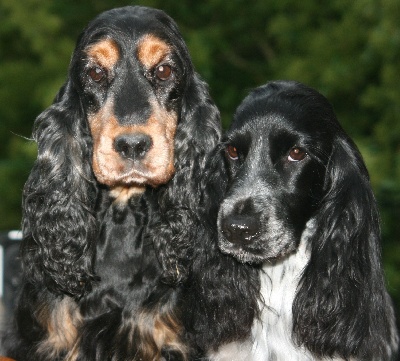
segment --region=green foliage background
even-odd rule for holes
[[[222,113],[224,125],[228,125],[235,108],[250,89],[273,79],[295,79],[319,89],[333,104],[344,127],[356,141],[362,152],[371,174],[372,183],[379,202],[382,218],[384,260],[389,289],[398,305],[400,305],[400,149],[400,5],[399,0],[333,0],[328,2],[319,0],[228,0],[193,1],[189,0],[146,0],[134,2],[111,0],[64,0],[0,0],[0,231],[19,227],[21,214],[21,190],[36,154],[36,146],[29,139],[34,118],[49,105],[65,78],[70,57],[77,37],[87,22],[103,10],[118,6],[137,4],[161,8],[176,20],[187,43],[197,70],[209,84],[214,98]]]

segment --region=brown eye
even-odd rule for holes
[[[226,153],[231,160],[237,160],[238,158],[238,152],[237,148],[231,145],[228,145],[226,148]]]
[[[301,148],[297,147],[295,147],[291,149],[288,156],[288,160],[292,162],[295,162],[303,160],[306,156],[307,154],[305,150]]]
[[[88,74],[91,78],[93,81],[98,82],[102,81],[105,78],[106,74],[105,70],[99,67],[94,67],[89,70]]]
[[[155,72],[156,77],[161,80],[165,81],[165,80],[169,79],[172,74],[172,69],[170,65],[164,64],[165,65],[160,65],[156,67]]]

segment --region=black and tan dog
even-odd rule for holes
[[[219,254],[216,245],[202,252],[212,242],[199,219],[200,181],[207,155],[218,142],[220,135],[219,113],[211,100],[206,86],[195,72],[185,44],[174,22],[162,11],[141,7],[125,7],[105,12],[90,23],[78,40],[71,62],[68,78],[52,105],[36,119],[33,138],[38,142],[38,157],[23,191],[23,243],[21,252],[24,269],[24,282],[15,316],[15,328],[5,339],[8,355],[19,360],[131,360],[188,359],[192,350],[215,348],[222,343],[242,337],[250,330],[253,313],[239,313],[242,308],[257,309],[253,300],[229,309],[221,308],[231,300],[243,299],[248,290],[232,286],[236,279],[230,273],[253,272],[250,268],[242,267],[230,257]],[[219,268],[225,264],[226,283],[219,281],[212,267]],[[207,265],[207,274],[202,275],[205,258],[214,262]]]

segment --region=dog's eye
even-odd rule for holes
[[[303,160],[306,156],[307,154],[305,150],[301,148],[297,147],[295,147],[291,149],[288,156],[288,160],[292,162],[297,162]]]
[[[88,74],[92,80],[96,82],[100,82],[106,77],[106,73],[105,70],[100,67],[94,67],[90,69],[89,68]]]
[[[155,71],[155,75],[159,80],[163,80],[164,81],[170,78],[172,74],[172,68],[171,66],[167,64],[163,64],[156,67]]]
[[[228,145],[226,148],[226,153],[228,157],[232,160],[237,160],[238,158],[238,152],[237,148],[231,145]]]

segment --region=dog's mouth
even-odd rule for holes
[[[112,106],[108,105],[97,114],[88,119],[93,140],[93,171],[98,181],[110,187],[150,186],[155,187],[168,182],[173,176],[175,171],[174,164],[174,143],[177,121],[176,114],[167,112],[155,106],[153,112],[144,124],[121,126],[112,112]]]
[[[258,264],[268,260],[275,260],[286,256],[295,250],[296,246],[295,237],[286,223],[273,215],[277,212],[271,211],[266,214],[262,212],[238,213],[235,209],[228,206],[229,211],[222,206],[218,219],[218,243],[221,251],[234,257],[239,261],[243,263],[247,263]]]
[[[93,167],[97,180],[101,183],[111,187],[142,186],[148,185],[155,187],[168,182],[174,176],[173,149],[169,152],[167,147],[164,147],[164,155],[153,151],[142,159],[138,159],[124,158],[114,152],[104,153],[99,150],[93,155]]]
[[[261,237],[248,244],[243,244],[233,243],[222,234],[220,232],[218,244],[221,252],[232,256],[242,263],[259,264],[268,261],[278,260],[285,257],[295,251],[296,247],[296,242],[288,242],[287,236],[282,239],[264,240]]]
[[[218,242],[220,250],[224,253],[232,256],[242,263],[258,264],[264,262],[264,257],[261,250],[253,246],[236,244],[231,242],[222,235],[220,233],[219,242]]]

